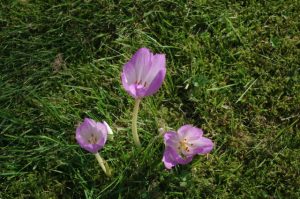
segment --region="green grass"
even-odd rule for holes
[[[0,198],[200,198],[300,198],[300,39],[300,2],[293,0],[261,1],[207,0],[185,1],[116,1],[110,0],[92,1],[61,1],[5,0],[0,3],[0,156]],[[137,49],[144,46],[157,53],[162,51],[167,57],[167,76],[164,84],[157,94],[143,100],[138,120],[138,126],[143,147],[139,152],[134,146],[130,131],[131,113],[134,101],[123,89],[120,82],[120,73],[123,65]],[[214,141],[215,147],[209,157],[197,156],[191,164],[177,167],[170,171],[165,170],[161,160],[164,147],[161,139],[157,139],[158,128],[175,129],[188,122],[204,129],[205,135]],[[110,124],[115,134],[115,141],[109,141],[101,153],[115,171],[111,179],[105,177],[93,155],[86,152],[77,145],[74,137],[76,125],[87,116],[100,121],[105,120]]]

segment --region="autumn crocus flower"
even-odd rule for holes
[[[123,86],[130,95],[135,98],[135,104],[133,113],[132,126],[132,130],[135,143],[137,146],[141,146],[137,132],[137,117],[140,101],[144,97],[152,95],[158,91],[162,84],[165,77],[166,71],[166,63],[165,54],[153,54],[149,49],[145,48],[140,48],[133,56],[124,66],[121,76]]]
[[[171,131],[165,133],[164,136],[165,149],[163,157],[163,161],[166,168],[169,169],[178,164],[187,164],[192,161],[193,157],[198,154],[205,154],[210,152],[213,148],[213,144],[211,140],[207,138],[203,137],[203,132],[202,130],[191,125],[185,125],[179,128],[177,132]]]
[[[165,77],[166,71],[166,63],[165,54],[153,54],[149,49],[145,48],[140,48],[127,63],[123,66],[123,72],[121,76],[123,85],[125,89],[130,95],[136,99],[139,99],[156,93],[161,86]]]
[[[104,172],[109,176],[111,175],[111,171],[106,161],[102,158],[98,152],[99,150],[103,148],[105,144],[107,139],[108,133],[112,133],[111,129],[110,128],[106,122],[103,123],[94,121],[94,120],[87,118],[85,118],[83,123],[82,123],[77,127],[76,132],[76,139],[79,145],[84,149],[94,154],[95,154],[96,158]]]

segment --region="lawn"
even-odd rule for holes
[[[0,6],[0,198],[121,198],[288,198],[300,198],[300,2],[295,0],[258,1],[210,0],[181,1],[157,0],[129,1],[97,0],[60,1],[2,0]],[[164,84],[155,95],[143,99],[138,117],[138,129],[142,145],[141,150],[134,146],[131,131],[131,117],[134,101],[122,87],[120,76],[123,66],[140,47],[146,47],[157,53],[166,53],[167,72]],[[215,147],[208,156],[197,156],[190,164],[177,166],[171,170],[165,169],[162,159],[164,145],[157,129],[162,128],[175,130],[185,124],[192,124],[203,129],[205,136],[213,140]],[[75,139],[75,129],[85,116],[98,121],[105,120],[114,131],[114,141],[108,141],[101,153],[114,171],[112,178],[106,177],[93,155],[80,148]]]

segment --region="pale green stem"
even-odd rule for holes
[[[141,147],[141,145],[137,131],[137,119],[139,108],[139,106],[141,99],[136,99],[135,101],[134,110],[133,108],[132,124],[132,131],[134,142],[136,146]]]
[[[108,177],[111,177],[111,170],[106,161],[102,158],[98,152],[95,154],[95,156],[100,166],[105,173]]]

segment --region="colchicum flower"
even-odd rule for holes
[[[161,86],[165,77],[166,71],[166,61],[165,54],[153,54],[149,49],[145,48],[140,48],[127,63],[123,66],[123,72],[121,76],[123,85],[125,89],[130,95],[136,99],[145,97],[156,93]]]
[[[96,153],[105,145],[107,138],[108,130],[105,124],[104,123],[96,122],[94,120],[87,118],[85,118],[83,123],[76,129],[76,139],[79,145],[84,149],[92,153]]]
[[[94,121],[94,120],[87,118],[85,118],[83,123],[82,123],[77,127],[76,132],[76,139],[79,145],[84,149],[94,154],[95,154],[96,158],[99,163],[99,164],[107,176],[111,176],[111,171],[106,161],[102,158],[98,152],[99,150],[103,148],[106,142],[108,133],[108,131],[111,135],[112,133],[111,129],[106,122],[103,123]]]
[[[187,164],[192,161],[193,157],[198,154],[205,154],[210,152],[213,148],[213,143],[210,139],[203,137],[203,132],[202,130],[191,125],[185,125],[179,128],[177,132],[171,131],[165,133],[164,136],[165,149],[162,162],[163,161],[166,168],[169,169],[178,164]]]
[[[140,102],[142,98],[148,96],[152,95],[158,91],[162,84],[165,77],[166,71],[166,61],[165,54],[153,54],[149,49],[145,48],[140,48],[133,56],[124,66],[121,76],[123,86],[130,95],[135,98],[135,103],[133,112],[132,123],[132,130],[134,141],[137,147],[141,146],[138,135],[137,130],[137,118],[139,107]]]

